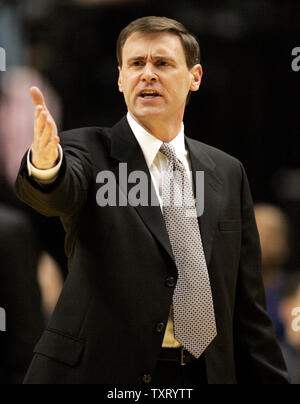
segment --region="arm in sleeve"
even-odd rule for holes
[[[73,130],[60,134],[63,154],[61,165],[56,178],[52,183],[46,185],[38,182],[32,177],[28,171],[28,152],[23,158],[15,186],[15,192],[19,199],[43,215],[52,217],[56,216],[65,217],[69,217],[74,215],[79,212],[86,201],[89,187],[91,183],[92,175],[92,165],[87,147],[85,143],[84,129]]]
[[[63,151],[60,145],[58,145],[59,149],[59,160],[57,164],[52,168],[47,170],[41,170],[36,168],[31,162],[31,150],[28,151],[27,156],[27,165],[28,175],[34,179],[41,184],[43,184],[48,185],[53,183],[56,179],[59,173],[60,168],[61,168],[63,157]]]
[[[235,321],[234,319],[236,342],[235,340],[236,354],[237,375],[239,383],[254,384],[285,384],[289,382],[285,364],[279,345],[276,339],[274,328],[271,320],[266,311],[266,303],[265,292],[262,275],[262,269],[261,250],[259,238],[254,212],[252,198],[247,177],[244,169],[242,166],[242,219],[243,223],[242,232],[242,241],[239,276],[238,280],[235,309]]]

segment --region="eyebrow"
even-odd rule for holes
[[[168,61],[174,63],[176,63],[175,59],[172,58],[168,56],[167,56],[158,55],[153,58],[154,61],[163,60]],[[135,56],[137,57],[132,57],[128,59],[127,63],[130,64],[131,62],[138,61],[144,61],[148,58],[145,56]]]

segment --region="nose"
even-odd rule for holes
[[[158,77],[154,71],[153,67],[151,63],[147,63],[145,66],[144,70],[142,74],[142,80],[146,82],[150,82],[157,81]]]

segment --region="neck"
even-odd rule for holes
[[[175,138],[176,138],[180,131],[182,127],[182,121],[183,117],[180,119],[168,121],[160,121],[148,119],[138,118],[133,115],[132,116],[136,121],[140,125],[149,133],[153,136],[162,141],[166,143],[170,142]]]

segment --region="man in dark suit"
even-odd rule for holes
[[[34,140],[30,152],[24,157],[16,185],[17,196],[44,215],[60,217],[67,232],[66,243],[70,272],[50,324],[34,350],[35,355],[24,383],[169,383],[187,384],[264,383],[288,383],[287,373],[270,319],[266,313],[259,242],[247,177],[240,162],[220,151],[185,136],[182,122],[189,92],[199,90],[202,76],[199,45],[194,37],[180,23],[166,18],[147,17],[133,22],[121,32],[118,42],[119,88],[124,94],[129,114],[112,128],[87,128],[65,132],[58,138],[56,126],[38,89],[32,87],[31,94],[36,107]],[[197,175],[204,171],[204,192],[197,192]],[[199,218],[201,201],[204,196],[204,212]],[[200,197],[195,206],[197,193]]]

